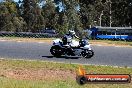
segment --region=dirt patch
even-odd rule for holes
[[[15,70],[6,70],[1,72],[0,75],[1,76],[11,78],[17,79],[28,80],[67,80],[69,78],[71,79],[75,79],[76,75],[77,74],[73,71],[67,70],[57,70],[59,69],[55,70],[45,69],[33,70],[29,69],[31,70],[27,69],[29,70],[25,69],[19,69]]]

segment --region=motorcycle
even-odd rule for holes
[[[55,39],[57,40],[53,40],[53,45],[50,50],[51,54],[56,57],[59,57],[63,55],[70,56],[81,56],[85,58],[89,58],[93,57],[94,53],[92,49],[91,48],[90,44],[88,43],[87,39],[79,39],[79,41],[73,40],[72,41],[70,44],[66,45],[64,45],[61,39]]]

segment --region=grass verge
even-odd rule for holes
[[[13,37],[0,37],[0,40],[5,40],[12,41],[16,41],[29,42],[39,42],[52,43],[53,40],[57,38],[27,38]],[[116,46],[114,45],[123,46],[127,46],[132,47],[132,42],[123,41],[119,41],[105,40],[90,40],[90,43],[94,45],[99,44],[106,46],[114,46],[112,45]]]
[[[77,84],[75,79],[76,75],[76,72],[79,66],[80,65],[74,64],[55,63],[53,62],[35,61],[16,60],[2,59],[0,61],[0,84],[1,88],[94,88],[92,87],[97,88],[132,88],[132,83],[126,84],[88,84],[81,86]],[[107,74],[132,74],[132,68],[122,67],[101,66],[88,65],[83,65],[83,66],[87,72],[88,73],[100,73]]]
[[[104,43],[108,44],[121,45],[132,46],[132,42],[124,41],[118,41],[106,40],[90,40],[90,42],[95,43]]]

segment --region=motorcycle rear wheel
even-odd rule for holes
[[[50,50],[51,54],[56,57],[60,57],[62,54],[62,49],[58,46],[52,46]]]

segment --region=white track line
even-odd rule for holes
[[[45,42],[39,42],[37,43],[43,44]]]
[[[16,41],[19,42],[23,42],[21,41]]]
[[[1,41],[8,41],[6,40],[0,40]]]
[[[123,46],[116,46],[114,46],[118,48],[119,47],[119,48]]]
[[[104,46],[99,44],[98,44],[97,46]]]

